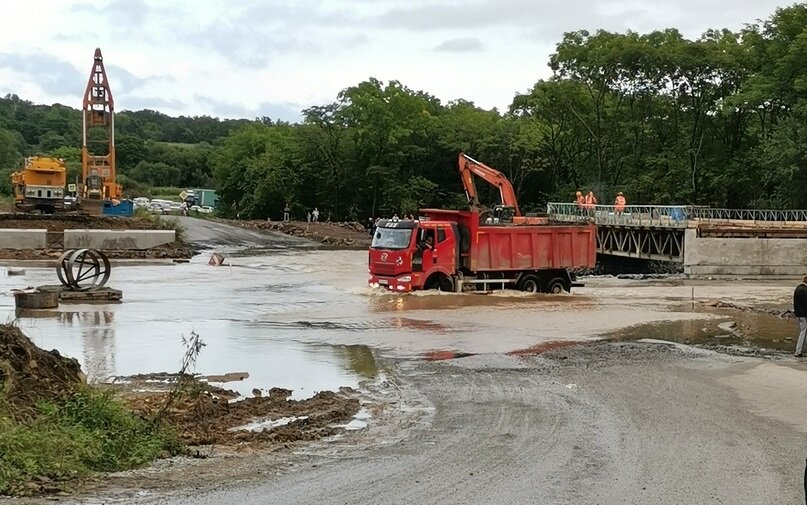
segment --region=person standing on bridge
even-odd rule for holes
[[[585,207],[585,198],[581,191],[577,191],[576,194],[576,203],[578,211],[582,214],[583,211]]]
[[[626,199],[622,192],[618,192],[614,203],[615,207],[615,212],[617,216],[621,215],[624,211],[626,203]]]
[[[795,356],[800,357],[804,357],[804,351],[803,347],[807,336],[807,275],[804,275],[801,283],[795,288],[793,297],[794,311],[795,315],[798,319],[799,325],[799,335],[795,351]]]
[[[594,217],[594,211],[595,207],[598,203],[593,191],[589,191],[585,198],[585,206],[587,210],[588,215]]]

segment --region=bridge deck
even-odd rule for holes
[[[612,205],[598,205],[588,208],[579,208],[576,203],[548,203],[547,214],[551,220],[562,222],[594,222],[597,226],[597,245],[599,253],[610,255],[676,262],[682,262],[684,255],[684,231],[689,228],[698,229],[698,235],[728,237],[807,238],[807,210],[784,211],[780,210],[720,209],[692,206],[628,206],[618,209]]]

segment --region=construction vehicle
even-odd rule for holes
[[[35,210],[49,214],[65,209],[64,200],[67,171],[64,160],[55,158],[39,157],[25,158],[24,168],[19,172],[15,172],[11,174],[12,183],[15,200],[15,208],[20,211],[27,212]]]
[[[115,137],[114,118],[114,101],[105,70],[101,50],[97,48],[94,55],[94,62],[85,91],[83,101],[82,130],[82,176],[79,194],[81,208],[92,214],[99,214],[117,205],[122,195],[122,188],[116,181]]]
[[[592,224],[552,224],[544,217],[522,216],[512,186],[503,174],[461,153],[459,157],[459,169],[471,210],[422,209],[417,220],[380,220],[377,224],[369,254],[369,283],[398,292],[426,289],[457,292],[506,288],[532,292],[558,293],[570,290],[575,284],[571,269],[593,268],[596,261],[596,227]],[[500,189],[501,203],[488,207],[480,204],[473,178],[474,174]]]

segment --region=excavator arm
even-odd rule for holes
[[[514,208],[514,216],[520,217],[521,215],[514,189],[512,185],[505,175],[498,171],[472,158],[464,153],[460,153],[458,163],[461,178],[469,204],[473,210],[479,210],[481,206],[473,176],[476,175],[500,190],[501,205]]]

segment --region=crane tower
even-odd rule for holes
[[[82,184],[81,196],[84,201],[104,201],[120,199],[121,188],[116,181],[114,112],[114,102],[105,70],[101,50],[97,48],[94,55],[94,62],[83,98],[82,139]]]

